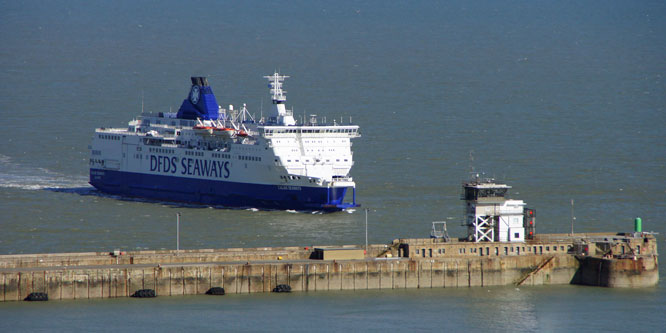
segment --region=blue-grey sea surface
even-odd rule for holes
[[[431,221],[447,221],[451,236],[464,236],[460,184],[472,171],[512,184],[511,195],[537,210],[537,231],[567,233],[571,227],[571,200],[574,199],[575,232],[632,231],[634,217],[642,217],[644,230],[659,232],[659,246],[664,251],[666,203],[666,4],[662,1],[285,1],[0,1],[0,254],[159,249],[176,248],[176,213],[181,212],[180,246],[184,249],[365,243],[364,208],[369,208],[369,242],[385,244],[398,237],[428,237]],[[363,137],[354,141],[354,174],[360,210],[329,214],[224,209],[104,196],[88,185],[88,147],[95,127],[123,127],[143,110],[157,112],[176,110],[189,91],[189,76],[207,75],[220,104],[246,105],[257,116],[271,103],[263,76],[277,71],[292,77],[285,82],[288,102],[296,115],[309,114],[360,124]],[[0,331],[215,330],[290,331],[443,331],[663,331],[666,326],[666,273],[661,267],[662,282],[655,288],[620,290],[566,286],[306,293],[283,295],[230,295],[219,298],[186,297],[48,302],[44,304],[0,303]]]

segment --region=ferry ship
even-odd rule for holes
[[[250,114],[245,103],[239,110],[230,104],[226,110],[219,105],[206,77],[192,77],[189,93],[177,112],[142,113],[138,118],[130,121],[127,128],[96,128],[90,148],[90,184],[102,192],[123,196],[228,207],[316,211],[334,211],[357,207],[355,184],[349,172],[354,164],[351,139],[361,137],[358,125],[319,121],[315,114],[298,122],[292,111],[286,108],[286,92],[282,87],[286,76],[276,73],[265,77],[269,82],[272,104],[268,115],[257,120]]]

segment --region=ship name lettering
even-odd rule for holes
[[[187,175],[208,177],[221,178],[229,178],[230,174],[230,162],[227,161],[208,160],[182,157],[180,163],[180,169],[179,173],[182,175]],[[175,174],[179,169],[177,161],[178,161],[177,157],[162,156],[156,155],[150,155],[150,171],[155,171],[163,173],[168,173]]]
[[[178,161],[176,157],[163,156],[155,155],[151,155],[150,160],[150,171],[156,171],[164,173],[175,173],[177,170],[176,162]]]
[[[295,186],[283,185],[278,185],[278,189],[281,190],[289,190],[296,191],[300,191],[303,189],[299,186]]]

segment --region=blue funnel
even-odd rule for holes
[[[219,109],[218,104],[210,86],[209,86],[206,77],[191,77],[192,85],[188,97],[184,100],[179,109],[177,114],[177,118],[184,119],[189,119],[216,120],[219,118]]]

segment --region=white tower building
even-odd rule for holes
[[[468,228],[468,239],[478,242],[486,241],[491,242],[497,241],[502,242],[525,242],[524,216],[525,204],[522,200],[513,200],[505,198],[507,191],[512,187],[505,184],[496,183],[493,179],[480,180],[478,177],[474,180],[463,184],[463,195],[461,199],[465,200],[465,224]]]

